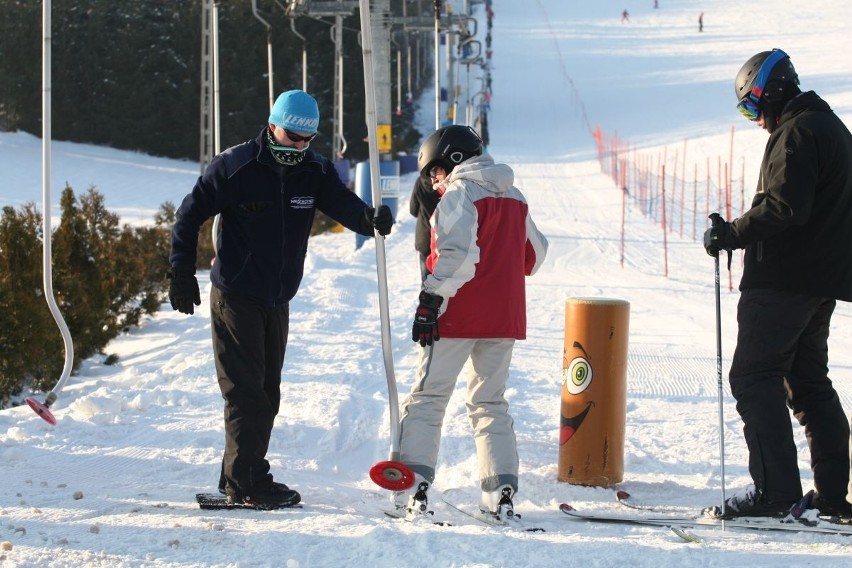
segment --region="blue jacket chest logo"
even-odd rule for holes
[[[314,208],[315,199],[314,196],[295,196],[290,198],[290,207],[293,209],[310,209]]]

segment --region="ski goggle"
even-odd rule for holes
[[[762,96],[771,71],[777,63],[788,56],[783,50],[775,48],[772,52],[764,61],[759,69],[751,92],[741,99],[737,105],[737,110],[747,119],[751,121],[755,121],[759,119],[761,112],[759,106],[760,100]]]
[[[295,143],[302,142],[310,143],[317,135],[317,133],[311,134],[307,136],[303,136],[296,133],[288,129],[283,129],[285,134],[289,140]]]
[[[755,100],[753,100],[753,95],[749,94],[737,104],[737,109],[744,117],[750,121],[757,121],[760,116],[760,111]]]

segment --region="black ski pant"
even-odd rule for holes
[[[776,290],[754,289],[742,291],[738,306],[738,339],[729,376],[732,394],[736,400],[738,411],[744,423],[744,433],[749,452],[749,470],[756,487],[764,492],[770,502],[794,501],[802,496],[796,447],[788,407],[804,429],[809,448],[815,489],[828,501],[843,503],[847,489],[850,467],[849,454],[850,430],[838,396],[828,376],[828,341],[830,321],[836,304],[835,300]]]
[[[224,413],[225,445],[220,483],[220,489],[230,486],[238,495],[247,495],[252,488],[268,488],[272,482],[269,463],[266,458],[273,426],[280,404],[280,381],[288,335],[289,315],[288,304],[269,308],[224,293],[213,286],[210,296],[213,347],[219,387],[225,402]]]

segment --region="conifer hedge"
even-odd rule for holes
[[[171,226],[174,222],[175,206],[168,202],[162,205],[150,226],[141,227],[121,226],[117,215],[107,210],[103,196],[92,187],[78,199],[71,187],[65,186],[61,198],[61,219],[52,236],[52,287],[57,304],[73,338],[75,370],[82,360],[102,352],[112,338],[141,322],[143,317],[157,312],[165,298]],[[42,216],[31,202],[17,210],[4,206],[0,220],[0,408],[7,406],[24,390],[49,391],[61,375],[65,356],[61,334],[49,310],[44,294]],[[209,259],[212,255],[208,230],[199,258]],[[103,355],[112,362],[116,358]]]

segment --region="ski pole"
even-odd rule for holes
[[[51,161],[51,2],[46,0],[43,5],[43,61],[42,76],[43,96],[42,100],[43,200],[43,286],[48,307],[62,335],[65,349],[65,358],[63,370],[60,378],[43,403],[31,397],[25,399],[28,405],[43,419],[52,425],[56,425],[56,420],[49,408],[55,401],[70,376],[73,365],[73,341],[69,330],[56,303],[52,286],[52,252],[51,241],[52,237],[51,220],[51,189],[50,185]]]
[[[414,474],[408,467],[399,462],[399,405],[393,363],[391,344],[384,237],[374,232],[376,244],[376,256],[378,280],[382,347],[389,396],[390,428],[391,446],[389,460],[379,462],[370,469],[370,477],[380,487],[391,490],[406,490],[414,484]],[[360,4],[361,34],[365,84],[367,129],[368,133],[370,172],[372,204],[377,208],[381,205],[381,190],[380,169],[377,140],[377,112],[375,92],[375,76],[373,70],[373,58],[372,35],[369,0],[359,0]]]
[[[724,443],[723,391],[722,349],[721,336],[721,301],[720,270],[719,251],[714,255],[715,273],[715,298],[716,320],[716,339],[717,355],[716,359],[718,392],[719,447],[720,461],[721,493],[722,500],[721,507],[721,513],[724,518],[726,511],[725,474]],[[724,222],[719,213],[714,213],[709,216],[714,229],[720,227]]]

